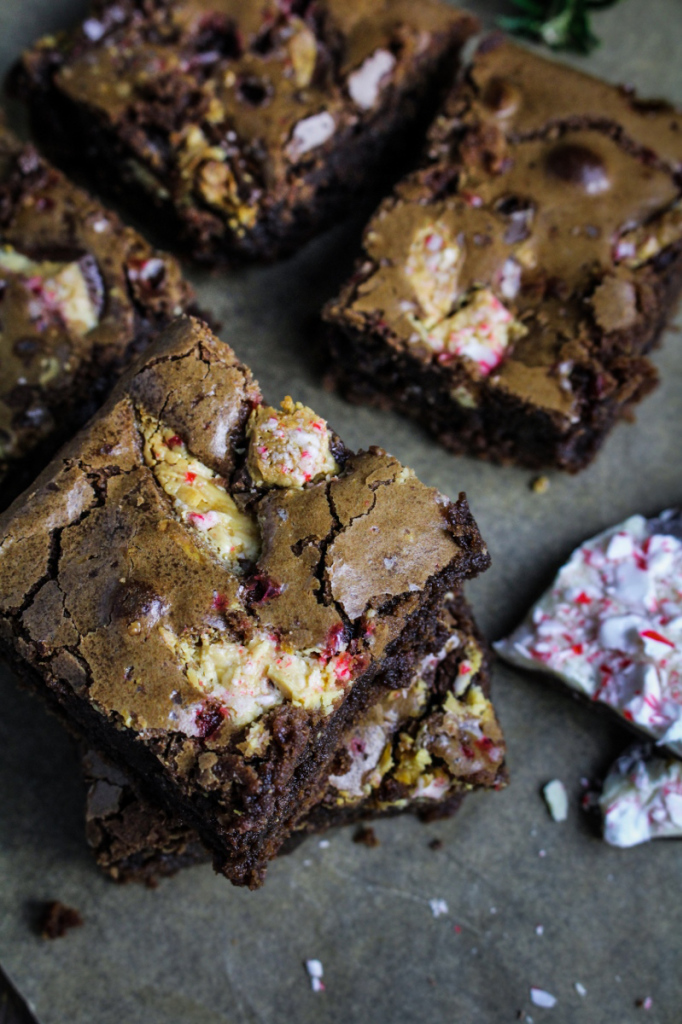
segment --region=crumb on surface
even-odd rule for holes
[[[374,848],[379,846],[380,842],[373,828],[364,826],[360,826],[353,836],[353,842],[364,845],[370,848]]]
[[[436,851],[443,849],[444,845],[443,840],[438,838],[434,838],[428,843],[429,849]]]
[[[82,926],[84,922],[79,911],[64,904],[58,900],[47,902],[42,911],[40,922],[40,934],[43,939],[53,939],[63,937],[71,928]]]
[[[530,483],[530,489],[537,494],[544,494],[549,490],[550,484],[549,478],[545,475],[541,475],[533,478]]]

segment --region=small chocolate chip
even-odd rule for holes
[[[561,181],[578,186],[591,195],[600,193],[608,189],[611,184],[603,161],[600,155],[582,144],[563,142],[552,148],[546,156],[545,166],[548,173]]]
[[[518,108],[521,96],[519,90],[507,80],[499,77],[494,77],[489,80],[484,89],[482,97],[483,103],[499,117],[507,117],[514,113]]]

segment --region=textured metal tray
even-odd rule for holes
[[[630,1024],[642,1020],[679,1024],[681,996],[678,895],[682,890],[682,848],[672,841],[622,851],[609,848],[591,833],[579,810],[582,777],[596,776],[630,741],[625,730],[539,681],[499,666],[495,672],[495,699],[507,734],[512,783],[508,791],[470,799],[456,820],[426,827],[408,818],[378,824],[379,848],[354,845],[350,831],[331,833],[327,849],[314,839],[271,867],[265,889],[255,893],[235,889],[205,867],[192,869],[152,890],[115,886],[97,874],[83,842],[83,788],[70,740],[35,700],[18,691],[7,671],[0,675],[0,963],[44,1024],[313,1024],[412,1024],[414,1020],[483,1024],[520,1020]],[[655,358],[663,379],[658,393],[641,406],[636,426],[619,425],[593,467],[575,479],[553,474],[547,494],[530,491],[531,474],[451,457],[399,417],[349,407],[320,387],[325,365],[311,329],[322,302],[333,294],[352,262],[361,225],[359,216],[279,266],[233,274],[191,273],[202,301],[223,322],[222,335],[254,369],[271,401],[288,393],[315,406],[353,447],[380,443],[451,496],[465,488],[494,558],[493,568],[468,590],[482,626],[491,639],[514,626],[576,542],[637,510],[649,514],[682,500],[682,354],[679,334],[672,328]],[[615,81],[631,81],[644,93],[681,101],[682,6],[678,0],[626,0],[597,18],[604,47],[578,64]],[[76,0],[0,0],[0,71],[37,35],[69,23],[86,5]],[[86,925],[53,942],[44,942],[31,929],[37,902],[57,898],[80,909]],[[551,822],[538,792],[554,776],[563,779],[572,800],[565,824]],[[326,992],[313,994],[302,963],[312,957],[323,961]],[[530,986],[545,988],[559,1000],[552,1011],[530,1005]],[[489,19],[501,2],[469,4]],[[446,900],[449,913],[434,917],[429,900]],[[648,1014],[635,1004],[648,996],[654,1001]],[[14,123],[21,128],[21,112],[11,107]],[[444,842],[438,851],[428,846],[435,836]]]

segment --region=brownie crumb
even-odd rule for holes
[[[430,841],[428,845],[431,850],[437,851],[443,849],[444,845],[443,841],[439,838],[435,838]]]
[[[361,826],[356,831],[353,837],[353,842],[355,843],[362,844],[370,848],[374,848],[379,846],[380,842],[373,828],[369,827]]]
[[[40,928],[41,937],[47,939],[56,939],[64,936],[68,930],[84,925],[83,919],[79,911],[64,904],[57,900],[45,904],[42,914]]]

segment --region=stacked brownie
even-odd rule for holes
[[[409,811],[428,821],[455,813],[466,793],[475,788],[499,787],[505,783],[504,743],[488,694],[489,678],[486,651],[462,595],[449,594],[439,613],[442,641],[441,649],[417,661],[404,688],[390,690],[345,734],[338,749],[321,800],[299,821],[282,849],[286,853],[308,834],[333,826]],[[141,796],[130,776],[90,749],[83,755],[83,767],[88,786],[86,835],[100,866],[118,881],[136,880],[151,883],[184,867],[210,859],[196,832]]]
[[[159,329],[192,305],[192,292],[173,257],[152,248],[138,233],[123,225],[119,218],[70,182],[39,156],[33,147],[21,144],[0,123],[0,368],[0,507],[4,507],[33,479],[60,445],[95,411],[133,354],[144,349]]]
[[[448,796],[475,784],[494,785],[504,779],[501,738],[485,693],[474,677],[481,664],[459,662],[454,688],[437,669],[473,630],[465,615],[455,644],[442,604],[453,601],[463,581],[485,569],[490,560],[463,495],[453,504],[379,449],[351,453],[314,412],[286,398],[279,410],[265,405],[250,372],[199,320],[179,319],[123,378],[102,410],[0,519],[0,614],[2,653],[78,734],[128,774],[142,797],[159,804],[172,819],[195,830],[219,870],[237,884],[260,885],[266,864],[296,827],[336,784],[341,805],[352,804],[363,774],[341,750],[352,729],[370,726],[373,708],[385,738],[384,783],[371,798],[380,811]],[[377,705],[395,691],[406,691],[395,709],[397,739]]]
[[[478,29],[475,18],[432,0],[310,0],[246,2],[235,0],[165,0],[152,4],[137,0],[96,1],[89,16],[74,32],[41,40],[25,55],[14,77],[14,88],[30,100],[34,130],[61,160],[85,160],[103,184],[117,188],[128,202],[136,196],[141,210],[158,209],[157,223],[172,226],[196,258],[212,261],[248,257],[269,259],[290,250],[348,208],[396,154],[409,150],[409,131],[434,109],[442,75],[453,70],[461,44]]]
[[[427,159],[421,169],[404,179],[370,221],[355,274],[327,309],[335,383],[349,399],[396,408],[420,422],[449,450],[532,467],[553,466],[575,472],[591,461],[614,422],[654,387],[657,373],[646,355],[656,341],[682,285],[682,116],[664,103],[640,101],[630,90],[618,89],[494,38],[483,43],[462,81],[457,83],[431,129]]]

